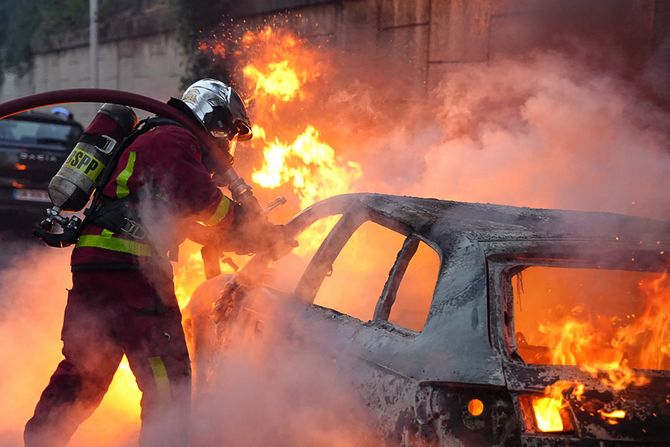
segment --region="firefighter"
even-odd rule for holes
[[[64,357],[53,374],[25,428],[24,438],[26,447],[65,446],[77,428],[98,407],[125,353],[142,394],[140,445],[145,446],[188,446],[188,421],[191,387],[191,369],[169,259],[184,236],[179,229],[189,220],[200,222],[221,234],[237,252],[252,252],[275,228],[268,223],[247,225],[250,212],[224,195],[213,181],[208,161],[211,155],[201,148],[192,134],[176,123],[162,120],[136,138],[122,154],[110,180],[103,188],[103,204],[86,225],[72,253],[73,286],[68,295],[61,337]],[[251,129],[243,102],[233,89],[218,80],[203,79],[190,86],[180,100],[172,100],[173,104],[188,112],[224,145],[231,139],[251,139]],[[240,230],[247,227],[256,229],[250,234]]]

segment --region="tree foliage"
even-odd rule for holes
[[[223,62],[212,60],[208,55],[202,54],[198,51],[198,46],[201,39],[210,37],[212,33],[216,33],[217,29],[227,14],[230,2],[226,1],[196,0],[168,0],[174,19],[177,38],[188,60],[187,70],[182,80],[183,85],[187,85],[196,80],[205,77],[212,77],[227,81],[229,77],[227,68]]]
[[[0,0],[0,62],[2,71],[8,69],[22,74],[30,68],[33,52],[33,47],[36,41],[42,41],[62,32],[74,32],[88,28],[89,14],[89,0]],[[99,19],[104,20],[121,11],[136,8],[139,2],[131,0],[100,0]]]
[[[35,31],[41,20],[40,6],[41,0],[23,0],[19,2],[15,2],[8,0],[0,0],[0,15],[2,22],[0,29],[0,43],[2,50],[2,62],[3,68],[9,68],[19,72],[25,71],[29,66],[29,62],[32,54],[31,47],[31,42]]]
[[[46,43],[55,35],[65,32],[81,32],[87,30],[89,17],[89,0],[0,0],[0,84],[2,80],[2,75],[7,69],[22,75],[30,69],[35,43]],[[182,82],[188,83],[195,79],[210,76],[227,79],[227,72],[225,64],[198,53],[198,43],[203,36],[209,36],[219,25],[227,13],[229,1],[195,0],[166,0],[172,12],[176,36],[190,62]],[[103,21],[112,20],[119,15],[130,14],[142,8],[144,2],[136,0],[100,0],[99,19]]]

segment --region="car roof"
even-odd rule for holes
[[[547,209],[464,202],[436,199],[368,193],[358,193],[336,196],[319,202],[319,206],[340,208],[357,205],[382,218],[390,218],[410,228],[418,234],[430,234],[434,237],[442,235],[460,233],[481,241],[490,241],[522,238],[533,239],[537,238],[596,239],[631,241],[658,241],[670,239],[670,222],[613,213]]]
[[[66,124],[81,127],[83,126],[77,121],[73,120],[68,120],[53,114],[45,112],[35,111],[29,111],[7,117],[6,119],[10,119],[19,120],[41,122],[59,124]]]

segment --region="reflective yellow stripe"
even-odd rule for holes
[[[165,365],[161,358],[162,357],[149,357],[148,359],[151,367],[159,398],[161,402],[166,403],[171,402],[171,392],[169,379]]]
[[[202,221],[202,223],[208,226],[212,226],[217,224],[223,220],[228,213],[230,208],[230,200],[227,196],[223,195],[214,213],[207,219]]]
[[[136,152],[132,151],[129,155],[127,163],[124,169],[118,174],[116,181],[117,186],[116,191],[117,198],[123,198],[128,196],[130,192],[127,184],[134,171],[134,167],[136,159]]]
[[[84,247],[91,247],[98,248],[125,253],[137,256],[150,256],[152,252],[150,245],[130,240],[111,237],[112,233],[106,234],[99,235],[81,235],[76,245],[77,248]]]

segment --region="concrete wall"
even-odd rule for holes
[[[166,25],[167,21],[165,11],[159,11],[149,15],[147,20],[138,20],[120,25],[125,27],[126,39],[118,35],[118,28],[101,28],[101,43],[99,49],[99,87],[104,88],[120,89],[143,94],[159,99],[165,99],[179,94],[181,81],[185,71],[185,58],[180,46]],[[37,48],[32,69],[27,75],[20,77],[8,72],[0,92],[0,101],[29,94],[58,89],[87,87],[91,85],[89,70],[89,49],[87,45],[87,30],[79,35],[62,36],[57,40],[53,40],[50,46]],[[85,123],[89,121],[98,106],[80,104],[70,106],[78,119]],[[158,17],[165,20],[157,21]]]
[[[427,92],[458,65],[484,63],[500,55],[525,53],[539,47],[554,47],[567,34],[585,42],[595,38],[599,43],[628,51],[634,63],[636,57],[641,69],[656,42],[669,41],[670,12],[666,0],[379,0],[257,0],[244,2],[231,1],[230,11],[238,22],[259,24],[278,13],[290,12],[288,20],[281,18],[307,37],[317,42],[329,41],[344,52],[347,59],[340,62],[340,67],[353,73],[364,73],[368,68],[383,72],[385,76],[402,84],[401,94]],[[670,62],[670,56],[666,52],[665,58]]]
[[[424,94],[459,64],[483,64],[501,54],[524,53],[540,46],[552,44],[560,34],[570,33],[583,39],[609,37],[619,40],[617,45],[632,48],[631,53],[643,59],[650,57],[652,46],[670,42],[670,11],[665,0],[488,0],[252,0],[245,1],[228,0],[228,8],[234,21],[245,26],[261,24],[278,13],[290,12],[280,20],[316,43],[329,42],[341,51],[340,69],[351,74],[352,79],[369,71],[379,72],[402,87],[397,90],[397,100],[412,94]],[[185,59],[171,33],[164,7],[148,8],[140,17],[130,17],[122,23],[104,29],[100,54],[101,86],[128,90],[162,98],[176,94],[185,69]],[[0,100],[49,89],[88,86],[88,52],[85,33],[78,36],[67,36],[55,40],[52,46],[39,49],[32,72],[19,80],[9,73],[0,93]],[[667,51],[661,57],[668,67],[670,57]],[[83,106],[76,108],[83,117],[88,108]],[[670,95],[670,82],[662,83]],[[153,0],[149,4],[165,4]]]

